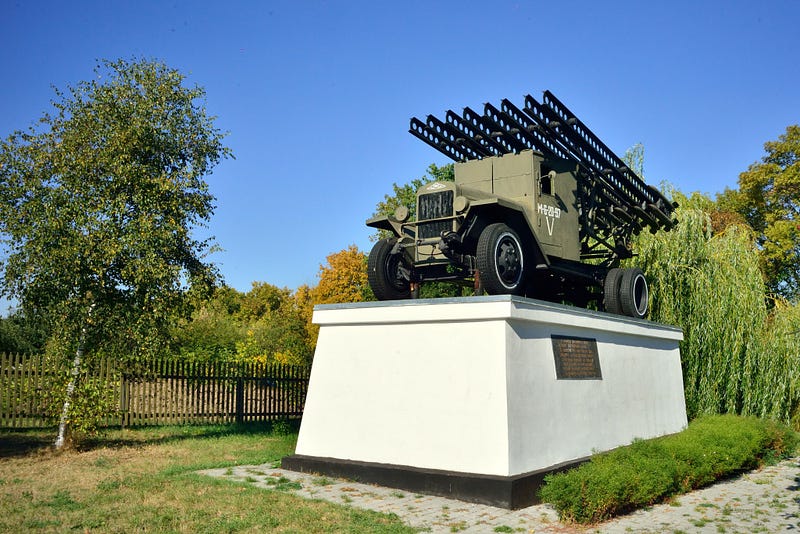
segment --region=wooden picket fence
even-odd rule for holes
[[[302,415],[308,384],[309,371],[307,367],[223,362],[191,362],[168,360],[155,361],[134,372],[120,368],[113,360],[103,359],[85,368],[83,378],[90,378],[101,385],[101,389],[117,408],[105,421],[106,426],[124,426],[261,421],[298,417]],[[69,362],[49,362],[41,355],[0,354],[0,427],[18,428],[54,425],[54,402],[58,402],[58,395],[51,394],[65,384],[69,371]]]

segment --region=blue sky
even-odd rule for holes
[[[654,185],[666,180],[685,192],[700,191],[711,194],[736,186],[738,174],[763,156],[763,143],[777,138],[788,125],[800,122],[800,1],[553,2],[382,2],[376,1],[152,2],[144,1],[44,2],[0,0],[0,65],[4,74],[0,89],[0,136],[27,127],[48,109],[54,90],[90,77],[96,60],[141,57],[161,60],[207,90],[207,110],[214,115],[237,159],[222,162],[208,179],[218,207],[208,230],[224,250],[212,256],[231,286],[246,291],[254,280],[292,288],[313,283],[326,256],[353,244],[368,252],[370,229],[363,224],[394,182],[404,183],[423,174],[429,163],[445,164],[449,160],[408,133],[408,119],[509,98],[521,106],[524,95],[550,90],[620,155],[635,143],[644,143],[646,180]]]

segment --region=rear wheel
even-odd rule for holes
[[[629,269],[624,269],[620,280],[619,297],[622,313],[631,317],[638,318],[644,318],[648,311],[649,292],[646,279],[641,269],[637,268],[631,268]]]
[[[605,311],[615,314],[622,314],[622,310],[620,300],[620,294],[619,290],[623,272],[623,270],[618,268],[611,268],[608,272],[605,278],[604,285],[604,307]]]
[[[524,276],[524,257],[520,240],[516,232],[504,223],[495,223],[486,227],[479,237],[476,252],[476,260],[482,286],[490,294],[505,294],[522,295],[525,289]]]
[[[396,238],[386,238],[378,241],[373,247],[368,257],[368,281],[373,292],[378,300],[394,300],[407,299],[411,297],[411,292],[409,276],[410,270],[403,257],[402,253],[391,254],[397,240]]]

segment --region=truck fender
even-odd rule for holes
[[[371,218],[366,221],[367,226],[382,230],[390,231],[397,237],[402,237],[402,224],[393,217],[395,216],[384,215]]]
[[[531,262],[536,269],[545,269],[550,267],[550,261],[544,252],[540,242],[532,229],[532,223],[523,207],[513,202],[498,197],[471,201],[467,217],[475,216],[480,223],[472,226],[469,231],[471,235],[465,235],[464,239],[474,239],[476,243],[480,233],[488,225],[495,222],[504,222],[513,228],[524,242],[522,244],[529,256]]]

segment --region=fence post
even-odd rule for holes
[[[237,377],[236,382],[236,402],[235,400],[236,408],[236,412],[235,419],[236,423],[243,423],[244,407],[244,381],[242,377]]]
[[[121,373],[120,380],[120,406],[121,424],[121,428],[125,428],[126,424],[126,420],[129,409],[129,397],[128,393],[126,377],[125,373]]]

